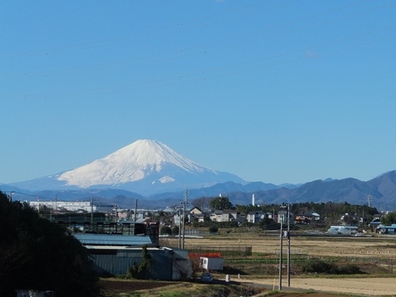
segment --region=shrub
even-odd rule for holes
[[[363,273],[357,265],[349,264],[348,264],[344,266],[339,266],[335,264],[331,263],[328,263],[324,261],[319,259],[315,259],[310,261],[304,265],[303,264],[302,271],[305,272],[312,273],[333,274],[358,274]]]
[[[172,234],[175,235],[179,235],[179,227],[178,226],[174,226],[172,230]]]
[[[315,260],[311,261],[310,261],[306,264],[303,267],[303,272],[316,273],[322,273],[331,274],[335,272],[335,268],[333,264],[330,264],[318,259]]]
[[[359,274],[364,273],[360,270],[359,266],[352,264],[348,264],[346,265],[338,268],[338,274]]]
[[[216,226],[213,226],[209,227],[209,232],[212,233],[217,233],[218,231],[218,227]]]
[[[162,228],[161,226],[160,234],[163,235],[171,235],[172,233],[172,231],[170,227],[168,226],[163,226]]]
[[[129,268],[127,272],[127,277],[129,278],[142,279],[147,279],[151,263],[151,254],[150,256],[147,249],[147,245],[142,246],[142,254],[141,252],[142,259],[141,263],[138,265],[135,261],[132,266],[132,267]]]

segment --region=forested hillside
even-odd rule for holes
[[[100,292],[96,278],[92,272],[90,263],[85,250],[77,239],[67,233],[64,228],[45,219],[40,218],[37,213],[26,204],[16,201],[11,201],[5,194],[0,192],[0,296],[4,297],[15,296],[15,289],[51,290],[55,292],[57,297],[82,296],[100,296]]]

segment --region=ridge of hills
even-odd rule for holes
[[[255,204],[272,204],[308,202],[321,203],[333,202],[331,203],[367,204],[370,196],[371,205],[379,210],[396,210],[396,170],[383,174],[366,182],[351,178],[330,181],[318,180],[305,183],[299,186],[288,185],[287,187],[259,182],[240,184],[233,182],[220,183],[210,187],[193,189],[188,190],[190,201],[203,197],[217,197],[220,193],[234,204],[245,205],[251,204],[252,195],[255,194]],[[185,190],[159,193],[150,196],[146,196],[125,190],[117,189],[97,189],[71,190],[59,191],[53,190],[31,191],[2,184],[0,187],[0,191],[15,191],[14,198],[20,200],[34,200],[38,197],[44,200],[54,200],[55,195],[60,200],[83,200],[94,199],[103,203],[120,205],[125,208],[132,208],[137,198],[139,201],[139,208],[161,208],[180,204],[184,200]]]
[[[396,171],[390,171],[366,182],[354,178],[317,180],[298,185],[287,184],[277,185],[261,182],[247,182],[234,174],[213,170],[198,164],[179,154],[166,145],[158,141],[143,139],[128,145],[100,159],[74,169],[32,180],[8,184],[0,184],[0,191],[13,192],[15,199],[28,201],[36,199],[47,200],[84,200],[93,199],[108,204],[117,204],[127,208],[132,206],[137,198],[141,206],[154,208],[179,204],[184,198],[186,189],[188,189],[190,200],[202,197],[216,197],[220,194],[228,197],[233,204],[247,205],[251,203],[252,194],[255,194],[255,204],[269,204],[309,202],[321,203],[332,202],[347,202],[351,204],[367,204],[369,199],[373,206],[383,210],[395,209],[396,203]]]

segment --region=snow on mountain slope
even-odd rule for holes
[[[126,146],[107,156],[101,159],[96,160],[88,164],[60,174],[57,180],[61,181],[65,181],[67,185],[85,188],[91,187],[97,185],[117,185],[140,181],[151,175],[160,183],[173,183],[177,178],[177,176],[172,176],[175,171],[175,167],[177,172],[183,171],[194,175],[207,174],[211,176],[218,175],[218,172],[201,166],[182,156],[163,143],[153,140],[139,140],[127,146]],[[170,172],[166,172],[169,168],[173,168]]]

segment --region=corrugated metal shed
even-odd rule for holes
[[[79,233],[75,233],[74,236],[84,245],[94,245],[99,246],[97,245],[114,246],[136,246],[151,245],[152,242],[149,236],[133,236],[101,234]]]
[[[131,236],[107,234],[76,233],[74,235],[87,249],[94,264],[94,268],[99,275],[125,275],[134,264],[140,264],[142,261],[142,246],[146,245],[149,246],[147,250],[151,258],[149,272],[148,270],[149,279],[174,280],[191,276],[191,263],[188,258],[188,251],[177,249],[152,247],[152,241],[149,236]]]
[[[92,247],[94,246],[88,248],[91,260],[95,263],[95,269],[99,275],[125,275],[134,264],[140,264],[142,260],[141,248],[123,248],[121,249],[117,247]],[[191,262],[171,249],[167,248],[148,248],[148,252],[151,258],[149,272],[148,270],[149,279],[174,280],[184,277],[191,278]]]

